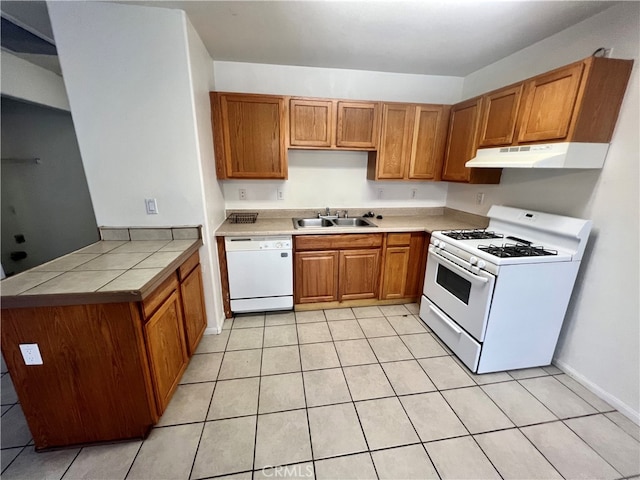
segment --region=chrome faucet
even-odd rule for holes
[[[328,216],[330,216],[330,208],[328,207],[326,207],[325,211],[325,215]]]

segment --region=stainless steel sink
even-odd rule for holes
[[[340,218],[333,220],[336,226],[362,227],[378,227],[366,218],[358,217],[354,217],[352,218]]]
[[[316,228],[339,227],[378,227],[367,219],[362,217],[355,217],[351,218],[292,218],[295,229],[304,228]]]
[[[332,220],[321,218],[294,218],[293,220],[295,228],[311,228],[326,227],[330,227],[334,226]]]

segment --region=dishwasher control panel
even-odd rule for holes
[[[225,237],[225,245],[226,251],[244,251],[267,250],[292,250],[292,236],[279,236],[277,237]]]

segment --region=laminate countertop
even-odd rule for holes
[[[311,218],[316,216],[318,212],[311,210],[294,210],[264,211],[258,212],[256,223],[246,224],[235,224],[227,220],[217,229],[216,236],[224,237],[241,236],[294,235],[308,235],[350,233],[378,233],[424,231],[430,233],[437,230],[484,228],[488,223],[488,218],[443,207],[434,208],[396,209],[375,210],[383,215],[383,219],[368,218],[377,227],[334,227],[304,228],[296,229],[293,224],[292,218]],[[361,216],[364,212],[349,212],[351,217]]]
[[[171,238],[151,240],[103,240],[6,279],[0,282],[0,297],[2,309],[13,308],[127,302],[141,301],[152,292],[198,249],[204,243],[198,238],[177,239]]]

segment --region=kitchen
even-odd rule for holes
[[[374,209],[395,206],[416,206],[405,194],[406,188],[382,182],[387,199],[378,199],[376,183],[366,181],[365,160],[359,153],[340,152],[324,157],[315,152],[289,152],[289,181],[227,181],[218,186],[212,164],[204,159],[214,157],[207,111],[201,111],[199,106],[207,104],[210,90],[451,104],[460,100],[583,58],[602,45],[614,46],[616,58],[637,58],[637,45],[633,43],[635,4],[617,5],[599,15],[462,79],[312,68],[214,61],[213,73],[205,51],[194,48],[189,59],[185,58],[183,21],[168,11],[126,6],[86,6],[84,25],[65,25],[65,31],[76,33],[89,50],[108,51],[96,29],[101,24],[105,36],[110,32],[109,23],[134,18],[146,25],[158,46],[153,52],[138,45],[140,24],[130,32],[119,26],[123,43],[110,45],[124,72],[149,71],[156,73],[123,79],[121,73],[101,68],[102,58],[84,56],[81,64],[64,65],[64,51],[73,48],[62,38],[58,39],[68,90],[98,223],[111,226],[153,225],[143,211],[131,209],[149,194],[158,197],[162,225],[202,224],[209,239],[225,216],[224,209],[350,207]],[[634,236],[630,256],[621,256],[618,237],[628,229],[637,237],[637,163],[628,161],[637,155],[637,74],[633,74],[605,164],[602,171],[505,171],[500,185],[467,185],[451,183],[415,183],[420,207],[448,207],[484,215],[491,204],[518,205],[536,210],[592,219],[595,227],[588,249],[589,257],[583,266],[560,340],[558,366],[595,387],[615,407],[637,416],[637,272],[627,266],[637,264]],[[206,248],[200,251],[206,268],[203,277],[210,295],[205,297],[211,333],[222,326],[222,306],[215,254]],[[128,140],[105,143],[102,139],[104,125],[88,121],[97,108],[122,108],[119,120],[108,127],[114,138]],[[125,96],[120,107],[91,97],[96,88],[108,90],[119,84],[119,94]],[[327,200],[325,186],[313,181],[321,174],[336,186]],[[239,187],[247,189],[248,201],[236,200]],[[158,121],[151,132],[144,128],[147,117]],[[277,187],[284,187],[284,201],[274,200]],[[183,106],[192,104],[190,91],[201,98],[191,110]],[[156,101],[171,91],[173,104]],[[150,172],[149,158],[158,159],[158,168]],[[485,193],[484,205],[476,205],[477,193]],[[107,173],[97,167],[108,162],[113,168]],[[193,29],[186,29],[190,39],[197,44]],[[401,83],[406,87],[398,91],[394,83]],[[173,158],[180,158],[183,164],[176,166]],[[162,85],[152,82],[162,77]]]

